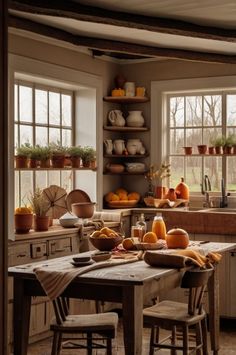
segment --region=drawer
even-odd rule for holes
[[[8,260],[9,266],[13,266],[17,265],[24,264],[31,262],[30,243],[27,243],[16,245],[9,247],[8,252]]]
[[[72,254],[72,242],[71,237],[66,237],[68,238],[62,238],[54,240],[49,241],[49,252],[48,250],[49,257],[58,257],[70,254],[71,252]]]
[[[31,253],[31,258],[34,259],[38,259],[43,260],[47,258],[47,243],[45,242],[41,242],[39,243],[33,243],[30,245]]]

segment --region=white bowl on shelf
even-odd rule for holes
[[[67,213],[65,214],[59,218],[59,222],[62,227],[66,228],[70,228],[74,227],[75,223],[76,223],[80,220],[79,219],[76,215],[69,213]]]

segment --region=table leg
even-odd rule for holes
[[[13,343],[14,351],[14,355],[26,355],[27,351],[29,332],[30,315],[31,303],[31,296],[24,294],[24,280],[20,279],[14,278],[14,293],[13,314],[13,318],[14,340],[14,345]]]
[[[217,266],[215,266],[215,268],[214,272],[210,278],[209,277],[208,285],[208,289],[209,311],[209,325],[210,333],[211,345],[211,349],[215,355],[218,354],[219,348],[219,336],[220,332],[219,315],[219,271]]]
[[[142,315],[143,307],[143,286],[129,286],[123,288],[123,301],[122,299],[123,307],[123,323],[125,354],[128,355],[142,355],[142,341],[143,319],[143,313]]]

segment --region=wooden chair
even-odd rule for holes
[[[92,355],[92,349],[105,348],[107,355],[112,355],[112,339],[115,338],[118,321],[118,316],[116,313],[112,312],[93,314],[79,315],[69,315],[68,301],[69,300],[63,297],[59,297],[53,301],[55,315],[55,319],[51,322],[50,328],[54,333],[51,355],[59,355],[61,350],[62,336],[64,334],[81,334],[80,338],[67,337],[67,339],[73,339],[73,343],[73,348],[87,349],[87,354]],[[84,344],[74,344],[78,340],[83,340]],[[96,334],[96,339],[92,336]],[[71,349],[71,346],[67,347]],[[65,340],[64,336],[63,340]]]
[[[208,280],[213,271],[213,268],[208,269],[193,269],[185,272],[181,284],[181,288],[189,288],[188,304],[166,300],[156,304],[143,310],[144,323],[151,325],[150,347],[149,354],[153,355],[155,348],[164,349],[170,349],[172,355],[175,355],[177,350],[182,350],[184,355],[191,353],[201,353],[202,349],[204,355],[208,354],[207,347],[207,333],[206,314],[202,306],[204,292],[208,282]],[[159,341],[159,332],[160,328],[171,330],[171,335]],[[196,346],[190,346],[189,328],[191,327],[195,330]],[[177,329],[181,331],[183,340],[181,345],[177,345]],[[170,340],[168,344],[166,344],[167,340]]]

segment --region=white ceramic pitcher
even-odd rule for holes
[[[129,114],[127,118],[126,117],[127,126],[134,127],[142,127],[144,125],[144,121],[145,121],[143,116],[142,115],[142,111],[129,111]]]
[[[118,140],[114,140],[113,146],[114,148],[115,154],[119,155],[123,154],[123,152],[125,148],[124,140],[116,139]]]
[[[113,150],[113,144],[111,139],[107,139],[105,140],[104,141],[105,148],[106,150],[106,154],[111,155]]]
[[[123,116],[123,114],[121,110],[111,110],[108,115],[108,118],[112,126],[117,126],[121,127],[125,125],[126,122]]]

